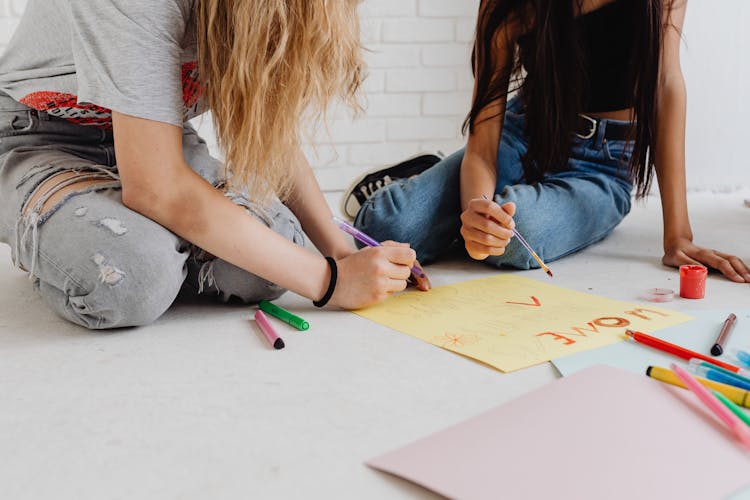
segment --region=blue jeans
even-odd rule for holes
[[[632,150],[632,142],[604,139],[607,120],[601,120],[598,130],[590,139],[575,138],[565,170],[558,173],[549,174],[536,184],[525,183],[522,159],[528,147],[522,101],[516,97],[508,102],[498,151],[495,201],[500,204],[511,202],[516,204],[515,226],[544,261],[553,261],[582,249],[606,237],[630,211],[632,184],[628,175],[627,166]],[[355,220],[355,226],[379,240],[409,241],[422,262],[431,262],[460,238],[461,216],[459,172],[465,150],[460,150],[419,175],[409,179],[401,179],[379,190],[363,204]],[[495,266],[527,269],[540,267],[514,237],[502,256],[491,256],[485,261]]]

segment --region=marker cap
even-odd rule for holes
[[[734,363],[743,368],[750,369],[750,348],[737,347],[733,347],[728,350],[728,355],[736,362]]]
[[[650,302],[659,303],[667,302],[671,302],[674,298],[675,294],[673,290],[669,289],[661,288],[651,288],[653,289],[648,289],[644,295],[644,299]]]
[[[705,377],[706,371],[707,373],[708,367],[704,365],[706,362],[698,358],[691,358],[688,363],[688,370],[693,373],[702,377]]]

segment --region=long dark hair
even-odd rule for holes
[[[578,2],[579,11],[582,0],[481,0],[472,63],[476,84],[476,91],[471,110],[464,124],[464,132],[473,130],[480,114],[490,104],[518,89],[524,97],[529,146],[523,162],[528,182],[540,181],[545,173],[559,171],[567,164],[574,134],[588,89],[583,66],[583,52],[576,33],[574,1]],[[636,3],[632,47],[633,61],[623,61],[623,65],[631,65],[629,77],[634,84],[633,105],[636,121],[630,135],[635,144],[630,161],[629,172],[639,198],[648,193],[653,176],[656,141],[656,94],[663,35],[663,6],[668,0],[623,0]],[[533,37],[532,49],[526,54],[516,45],[513,60],[506,68],[499,68],[495,48],[495,36],[503,36],[499,29],[510,22],[518,22],[525,28],[525,36]],[[527,78],[522,75],[522,59],[529,73]]]

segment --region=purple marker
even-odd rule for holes
[[[333,216],[332,219],[335,224],[342,230],[356,239],[365,245],[372,247],[382,246],[380,243],[368,235],[359,230],[339,217]]]
[[[377,240],[364,233],[345,221],[333,215],[332,219],[335,224],[342,230],[366,246],[374,247],[383,246]],[[417,261],[411,268],[412,273],[415,277],[418,287],[422,290],[429,290],[431,286],[427,277],[420,265]]]

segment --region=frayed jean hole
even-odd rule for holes
[[[107,230],[116,236],[121,236],[127,233],[129,231],[123,224],[120,220],[112,217],[105,217],[94,223],[98,227],[103,228]]]
[[[73,195],[86,193],[99,188],[112,187],[113,182],[119,183],[119,179],[115,179],[112,175],[106,175],[97,169],[87,173],[64,171],[57,172],[37,185],[33,191],[27,198],[21,210],[23,216],[33,211],[40,215],[46,215],[51,209],[50,205],[55,196],[60,197],[53,206],[58,206]],[[65,178],[58,180],[60,176],[65,176]]]
[[[100,282],[111,286],[115,286],[121,283],[125,277],[125,273],[116,267],[105,258],[101,253],[97,253],[90,258],[98,266],[99,274],[98,278]]]

